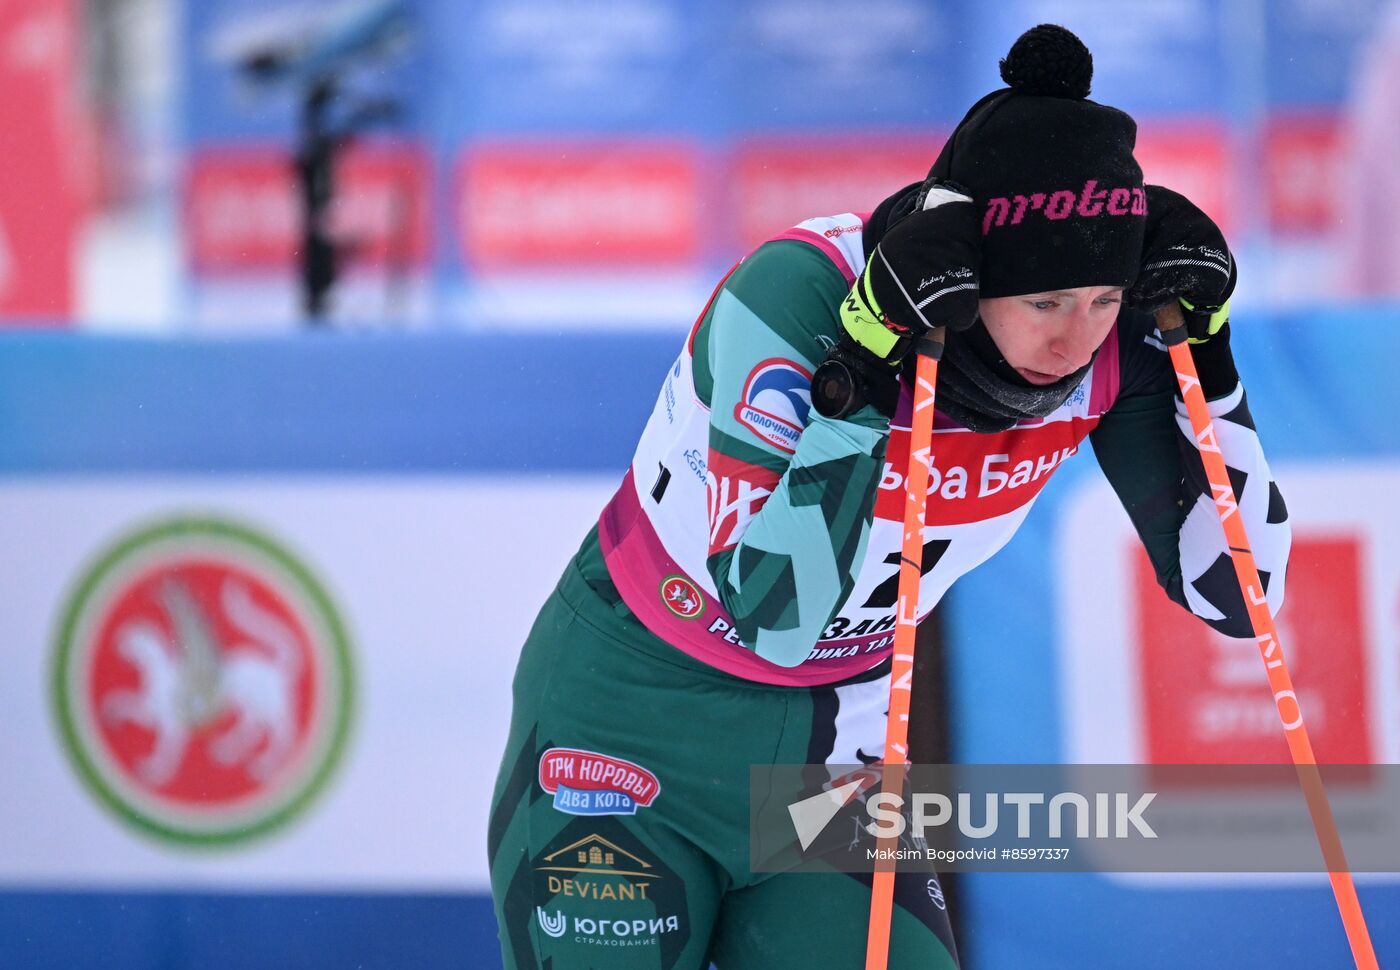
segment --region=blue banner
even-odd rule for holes
[[[351,101],[393,100],[397,114],[376,125],[376,130],[412,128],[419,123],[433,63],[422,34],[420,0],[324,0],[318,3],[291,5],[276,0],[205,0],[182,5],[183,38],[179,48],[183,137],[188,144],[252,142],[284,144],[290,152],[303,97],[310,81],[331,72]]]
[[[432,42],[446,71],[441,82],[423,94],[436,102],[442,137],[455,142],[476,134],[573,136],[644,132],[690,132],[703,125],[702,116],[714,109],[713,30],[718,20],[711,7],[694,0],[595,0],[564,5],[543,0],[491,0],[470,5],[438,3],[431,8]]]
[[[970,45],[967,61],[969,76],[981,80],[982,92],[1001,86],[996,67],[1018,36],[1032,25],[1047,22],[1058,23],[1077,33],[1092,53],[1095,65],[1091,98],[1135,114],[1179,115],[1220,114],[1227,104],[1225,60],[1234,43],[1223,27],[1221,0],[1175,0],[1169,3],[1135,3],[1126,5],[1108,0],[1013,0],[1001,3],[972,5],[971,16],[965,27]]]
[[[1350,92],[1352,78],[1368,40],[1377,35],[1381,16],[1386,8],[1386,0],[1351,0],[1322,3],[1311,0],[1272,0],[1259,5],[1265,18],[1264,41],[1267,97],[1275,107],[1333,108],[1341,104]]]
[[[813,3],[796,0],[757,0],[716,10],[717,62],[724,67],[727,85],[725,110],[732,128],[740,132],[793,129],[822,130],[835,134],[894,128],[946,126],[953,124],[975,97],[967,84],[962,43],[967,28],[958,5],[944,0],[897,0],[877,4]]]

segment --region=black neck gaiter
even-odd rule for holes
[[[1007,430],[1023,419],[1045,417],[1061,406],[1084,378],[1093,362],[1050,385],[1033,385],[1021,378],[1002,357],[982,322],[978,320],[971,329],[948,336],[938,372],[935,407],[953,420],[977,433],[993,433]]]

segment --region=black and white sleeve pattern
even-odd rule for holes
[[[1291,544],[1291,530],[1283,497],[1268,467],[1242,385],[1237,380],[1231,394],[1208,403],[1212,422],[1265,591],[1271,614],[1276,615],[1283,605],[1286,567]],[[1175,399],[1176,417],[1183,454],[1183,507],[1186,513],[1179,532],[1179,554],[1185,606],[1221,632],[1238,638],[1254,635],[1216,507],[1183,403]]]
[[[1100,464],[1143,541],[1159,582],[1170,597],[1228,637],[1252,637],[1253,633],[1209,484],[1165,349],[1154,336],[1150,318],[1125,312],[1120,321],[1120,357],[1122,382],[1120,396],[1090,437]],[[1266,460],[1243,387],[1235,372],[1226,333],[1223,340],[1193,347],[1217,438],[1255,558],[1271,614],[1282,607],[1291,534],[1286,506]]]

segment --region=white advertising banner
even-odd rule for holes
[[[1057,535],[1056,588],[1065,763],[1086,764],[1290,764],[1284,734],[1256,641],[1219,635],[1164,596],[1125,513],[1105,482],[1087,482],[1068,499]],[[1282,647],[1318,761],[1333,764],[1400,763],[1400,517],[1393,497],[1400,492],[1400,463],[1359,463],[1283,466],[1277,470],[1293,529],[1287,600],[1277,620]],[[1326,884],[1323,875],[1116,874],[1108,878],[1150,886]],[[1349,817],[1349,791],[1329,793],[1339,820]],[[1362,876],[1361,882],[1394,882],[1394,876]]]
[[[21,478],[0,482],[0,758],[7,784],[0,800],[0,886],[343,890],[480,891],[487,887],[485,848],[489,799],[508,726],[513,665],[535,614],[616,484],[615,477],[346,477]]]
[[[1289,763],[1289,756],[1255,642],[1218,635],[1162,594],[1127,516],[1105,482],[1092,481],[1068,500],[1057,543],[1057,590],[1066,762],[1082,763]],[[1332,763],[1400,763],[1400,535],[1400,464],[1347,464],[1284,466],[1277,471],[1293,530],[1287,601],[1277,620],[1282,645],[1319,760]]]

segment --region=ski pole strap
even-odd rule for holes
[[[1155,317],[1163,343],[1170,347],[1187,342],[1189,336],[1181,306],[1174,301],[1156,310]]]
[[[945,327],[936,327],[919,336],[915,344],[915,350],[919,355],[928,357],[935,361],[941,360],[945,345],[944,339]]]

